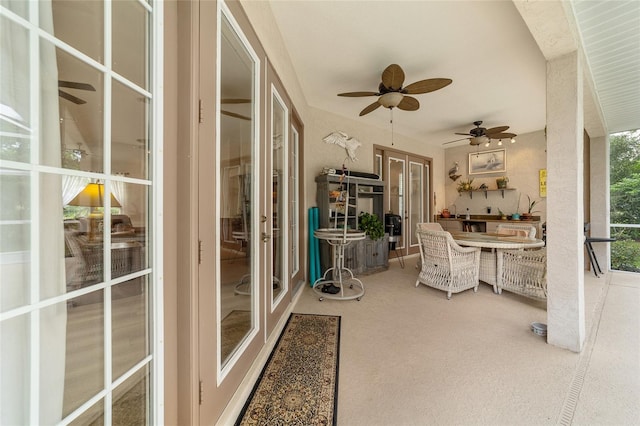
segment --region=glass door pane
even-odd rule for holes
[[[255,99],[254,75],[257,65],[224,14],[221,21],[219,147],[220,187],[217,193],[217,203],[220,207],[219,236],[220,255],[217,260],[220,273],[220,281],[218,287],[220,306],[218,322],[220,329],[220,352],[221,366],[225,364],[253,326],[252,311],[256,282],[253,238],[257,238],[251,229],[252,215],[257,205],[252,188],[254,187],[256,158],[254,149],[255,127],[253,114]]]
[[[276,305],[281,295],[285,293],[288,287],[288,278],[286,273],[287,257],[285,249],[288,234],[287,223],[287,183],[288,175],[287,171],[288,131],[289,127],[287,109],[277,91],[272,86],[271,111],[271,139],[272,149],[271,182],[273,207],[272,216],[272,263],[273,267],[272,298],[272,306]]]
[[[424,166],[420,163],[410,161],[409,186],[409,215],[407,223],[405,225],[410,243],[410,247],[418,244],[417,237],[415,230],[416,224],[423,221],[424,191],[423,185],[424,179]]]
[[[400,158],[389,156],[388,159],[388,169],[389,171],[387,176],[389,191],[389,203],[388,203],[390,212],[401,216],[403,222],[406,220],[407,213],[405,195],[405,188],[406,164],[405,160]],[[403,248],[404,246],[405,225],[403,223],[402,227],[402,234],[396,246],[398,248]]]
[[[292,279],[297,275],[300,270],[300,230],[299,228],[300,224],[299,181],[299,133],[293,125],[292,130],[291,152],[290,156],[292,173],[290,179],[291,183],[290,206],[290,242],[291,275]]]

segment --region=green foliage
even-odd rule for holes
[[[610,223],[631,224],[640,224],[640,130],[615,134],[610,136]],[[611,243],[611,259],[612,269],[635,272],[640,272],[640,228],[617,228],[613,227],[610,234],[619,241]]]
[[[372,240],[377,240],[381,239],[384,235],[384,227],[382,222],[377,215],[372,214],[365,212],[360,212],[358,219],[358,228],[363,231],[365,231],[366,235]]]
[[[460,192],[466,191],[470,191],[475,189],[472,184],[474,180],[475,179],[470,179],[468,180],[463,180],[458,183],[457,191]]]
[[[626,132],[610,135],[610,187],[611,223],[636,224],[640,223],[640,130]]]
[[[533,202],[529,195],[527,195],[528,201],[527,208],[528,208],[527,212],[530,214],[535,213],[540,211],[536,210],[533,210],[535,206],[541,202],[543,201],[541,199],[533,200]]]
[[[619,240],[611,244],[611,265],[612,269],[617,270],[635,272],[640,272],[640,242],[629,240]]]
[[[615,134],[610,136],[610,157],[611,161],[610,176],[610,183],[614,184],[633,174],[640,173],[640,130]]]
[[[625,177],[610,186],[611,204],[611,223],[634,224],[640,224],[640,173],[635,173]]]

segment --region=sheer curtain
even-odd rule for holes
[[[41,174],[40,182],[39,237],[40,263],[39,267],[40,299],[44,299],[66,293],[66,281],[64,263],[64,244],[62,190],[62,175],[49,175],[45,176]],[[65,373],[67,303],[58,303],[49,308],[40,310],[40,415],[39,419],[41,424],[54,424],[62,420]],[[39,144],[41,162],[57,167],[61,167],[60,119],[58,93],[58,72],[55,48],[51,44],[40,43],[40,118],[41,130]],[[40,27],[54,34],[52,0],[40,0],[39,5]]]
[[[64,175],[62,181],[62,205],[65,206],[77,195],[79,194],[90,181],[90,179],[83,177],[74,176],[70,176]]]
[[[111,190],[113,195],[121,205],[121,213],[124,214],[125,212],[125,206],[127,205],[126,194],[126,183],[119,181],[111,181]],[[121,176],[127,176],[124,174],[116,173],[116,175]]]
[[[2,322],[0,358],[1,377],[0,424],[56,424],[62,419],[66,346],[66,303],[62,302],[39,310],[39,315],[26,314]],[[62,182],[59,174],[31,173],[29,178],[25,178],[26,188],[11,184],[1,190],[14,191],[10,199],[17,199],[30,215],[26,221],[29,225],[16,228],[25,244],[31,240],[31,234],[37,232],[38,245],[23,244],[30,250],[10,265],[2,265],[2,304],[10,309],[30,304],[65,293],[64,244],[62,221]],[[29,41],[29,31],[15,24],[0,26],[0,69],[1,93],[0,104],[13,110],[24,119],[25,139],[30,142],[30,147],[20,147],[27,153],[35,151],[39,153],[38,163],[59,167],[61,162],[56,53],[52,45],[39,42],[38,63],[29,63],[32,46]],[[39,7],[41,27],[53,32],[52,4],[49,0],[38,2],[11,2],[11,9],[29,17],[28,8]],[[29,67],[38,67],[40,75],[40,107],[38,132],[32,133],[36,119],[30,112],[35,110],[30,102],[32,92],[37,86],[30,81]],[[39,394],[39,407],[35,407],[39,415],[31,417],[32,385]],[[17,206],[0,203],[1,217],[11,217]],[[37,191],[38,205],[30,205],[30,191]],[[31,345],[32,330],[38,330],[36,346]],[[24,272],[19,274],[5,273],[5,267]],[[39,369],[33,372],[31,359],[36,361]],[[36,279],[36,290],[29,283]],[[28,161],[28,154],[18,161]],[[31,380],[38,370],[37,381]],[[30,264],[36,260],[36,269]]]

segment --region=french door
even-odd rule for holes
[[[431,176],[430,172],[431,160],[428,158],[400,151],[391,150],[379,147],[376,151],[374,159],[375,164],[382,165],[382,178],[385,182],[385,211],[400,216],[402,221],[401,233],[395,248],[403,254],[413,254],[419,251],[417,239],[415,234],[416,224],[429,221],[431,204],[429,195],[431,191]]]
[[[198,313],[197,385],[199,396],[198,424],[214,424],[291,302],[292,289],[291,280],[295,266],[300,264],[299,257],[295,259],[292,250],[291,223],[298,220],[292,205],[299,206],[291,190],[291,140],[299,141],[299,137],[291,128],[291,103],[254,34],[248,21],[237,2],[200,2],[200,104],[216,106],[213,111],[205,109],[199,126],[198,159]]]
[[[163,3],[155,1],[126,0],[91,2],[42,1],[0,1],[0,191],[2,198],[0,205],[0,423],[15,425],[74,424],[163,424],[163,355],[162,318],[163,312],[162,227],[162,95]]]

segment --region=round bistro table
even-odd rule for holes
[[[335,228],[321,228],[314,231],[314,236],[319,239],[326,241],[332,247],[332,266],[324,273],[322,277],[316,280],[313,285],[313,291],[319,295],[320,302],[325,298],[337,300],[351,300],[356,299],[359,301],[365,292],[362,281],[355,277],[351,270],[344,265],[344,253],[345,249],[351,242],[365,239],[366,233],[362,231],[350,230]],[[321,291],[326,287],[332,285],[339,288],[338,292],[334,294]],[[348,283],[348,290],[345,292],[345,287]],[[328,278],[331,272],[331,279]],[[349,277],[345,277],[348,273]]]

